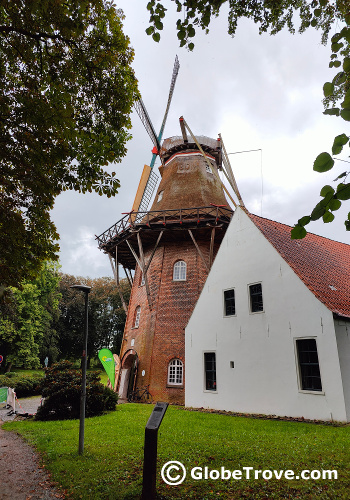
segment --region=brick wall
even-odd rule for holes
[[[185,328],[207,277],[207,271],[195,246],[186,231],[182,231],[176,241],[171,241],[166,232],[155,254],[147,274],[151,296],[152,308],[149,307],[145,285],[141,286],[141,271],[139,267],[136,268],[121,352],[121,359],[128,350],[133,349],[137,352],[139,359],[138,372],[136,382],[138,387],[150,384],[150,390],[154,401],[165,401],[175,404],[184,404],[184,387],[169,386],[167,382],[169,362],[175,358],[182,360],[185,368]],[[173,281],[173,267],[177,260],[183,260],[187,266],[187,272],[186,281]],[[201,234],[202,239],[197,241],[199,247],[207,262],[209,261],[210,228],[206,234]],[[138,328],[134,328],[135,309],[141,307],[140,319]],[[147,262],[152,249],[144,246],[145,260]],[[218,251],[219,242],[216,242],[214,254]]]

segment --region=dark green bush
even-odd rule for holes
[[[41,383],[43,379],[43,376],[39,374],[33,374],[29,376],[17,374],[14,372],[10,372],[4,375],[0,375],[0,387],[12,387],[15,391],[17,398],[27,397],[41,394]]]
[[[75,369],[72,363],[67,361],[62,361],[45,370],[45,377],[42,384],[42,395],[44,399],[42,406],[38,410],[36,416],[36,420],[53,420],[78,419],[80,414],[80,400],[82,376],[80,370]],[[103,386],[99,381],[99,372],[88,372],[86,384],[86,417],[90,417],[100,415],[107,411],[111,411],[115,410],[118,399],[118,395],[111,390]]]

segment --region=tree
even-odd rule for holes
[[[114,280],[108,277],[93,279],[77,277],[65,274],[60,274],[60,291],[61,295],[60,306],[60,316],[56,324],[59,338],[60,359],[78,359],[81,355],[84,330],[84,295],[70,288],[73,284],[82,283],[92,287],[89,296],[89,309],[88,322],[89,326],[88,339],[88,361],[93,357],[97,357],[98,350],[105,347],[112,349],[114,353],[119,353],[126,317]],[[129,282],[125,279],[120,282],[125,300],[128,301],[130,294],[130,287]]]
[[[57,356],[56,333],[52,327],[53,321],[57,316],[59,299],[58,284],[59,278],[55,264],[44,263],[36,280],[31,282],[23,282],[20,289],[10,286],[0,303],[0,346],[1,352],[10,370],[12,363],[19,367],[37,368],[48,353],[51,357]]]
[[[126,153],[126,141],[131,137],[127,130],[131,128],[130,113],[137,91],[136,80],[131,66],[133,51],[122,29],[123,12],[116,9],[110,0],[39,0],[31,2],[0,0],[0,266],[0,287],[11,286],[18,287],[23,279],[29,280],[36,276],[43,260],[56,260],[58,234],[49,214],[56,196],[65,190],[92,191],[109,196],[116,195],[119,183],[114,174],[104,169],[109,162],[119,162]]]
[[[329,67],[340,69],[331,82],[327,82],[323,85],[325,110],[324,114],[341,117],[345,121],[350,122],[350,8],[348,0],[250,0],[237,0],[229,3],[228,34],[235,36],[239,18],[252,19],[259,27],[259,33],[275,34],[286,27],[291,33],[295,33],[295,21],[298,17],[300,22],[298,31],[301,33],[311,26],[322,31],[322,43],[326,44],[331,27],[340,25],[340,30],[331,37],[331,59]],[[185,46],[190,50],[194,49],[193,37],[196,33],[196,26],[208,32],[211,20],[219,15],[221,7],[228,2],[224,0],[173,0],[181,16],[176,24],[180,46]],[[350,172],[345,170],[334,181],[342,180],[335,188],[328,185],[323,187],[320,194],[322,199],[314,208],[309,216],[302,217],[291,231],[291,238],[296,239],[303,238],[307,232],[305,227],[309,222],[322,218],[325,223],[333,222],[334,218],[333,212],[339,209],[343,200],[350,200],[350,183],[345,182]],[[152,36],[155,41],[159,42],[165,16],[167,10],[161,2],[151,0],[146,4],[150,15],[150,25],[145,32]],[[314,161],[314,170],[318,172],[326,172],[334,166],[334,158],[327,152],[321,152]],[[348,133],[343,133],[333,139],[332,155],[338,155],[349,142],[350,137]],[[345,222],[346,229],[350,231],[350,211]]]

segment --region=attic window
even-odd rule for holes
[[[160,191],[158,194],[157,202],[160,202],[162,200],[164,191]]]
[[[207,172],[212,174],[213,173],[211,168],[207,163],[206,166],[206,170]]]
[[[329,288],[333,291],[337,291],[337,288],[335,286],[331,285],[329,285]]]

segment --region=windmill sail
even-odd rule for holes
[[[160,150],[160,144],[163,134],[170,106],[176,81],[180,65],[178,58],[176,55],[174,64],[168,99],[163,121],[158,136],[157,136],[142,99],[139,99],[134,105],[135,108],[155,147],[157,152],[153,152],[150,166],[145,165],[136,194],[132,210],[135,212],[140,211],[146,211],[158,182],[158,176],[154,173],[153,169],[157,155]]]

